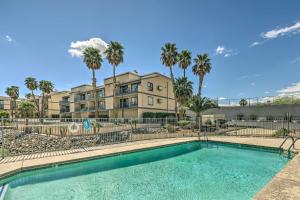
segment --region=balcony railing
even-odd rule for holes
[[[75,112],[95,112],[95,108],[91,107],[92,108],[75,108]],[[104,106],[100,106],[99,109],[101,111],[105,111],[106,110]]]
[[[92,95],[88,96],[82,97],[75,97],[74,101],[77,102],[85,101],[94,100],[94,96]],[[98,99],[104,98],[104,96],[98,96]]]
[[[138,104],[136,103],[129,102],[131,103],[123,103],[118,105],[117,108],[137,108],[138,106]]]
[[[137,93],[138,92],[138,88],[132,89],[133,88],[129,88],[127,89],[120,89],[116,91],[116,95],[119,96],[120,95],[124,95],[133,93]]]
[[[60,112],[63,113],[69,113],[70,111],[70,109],[60,109]]]
[[[70,104],[70,102],[66,100],[59,101],[59,104],[62,105],[66,105]]]

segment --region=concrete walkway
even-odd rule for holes
[[[79,152],[75,152],[71,154],[63,154],[59,155],[55,154],[52,156],[42,158],[34,157],[33,155],[32,159],[14,161],[0,164],[0,178],[2,178],[17,172],[28,169],[49,166],[62,163],[71,162],[98,157],[102,157],[115,154],[162,146],[198,140],[198,137],[184,137],[182,138],[156,139],[119,144],[97,147],[93,149],[88,149],[88,151]],[[279,172],[254,198],[256,200],[300,200],[300,154],[297,154],[286,166],[286,167]],[[226,136],[222,137],[210,136],[207,138],[212,141],[228,142],[233,143],[246,144],[278,148],[284,139],[281,138],[272,138],[250,137],[236,137]],[[300,140],[296,145],[294,151],[296,152],[300,150]],[[288,141],[284,147],[286,149],[291,145],[291,141]]]

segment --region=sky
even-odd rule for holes
[[[39,80],[51,80],[55,85],[56,90],[68,90],[72,87],[82,84],[90,84],[92,74],[85,65],[81,56],[81,50],[90,45],[103,49],[111,41],[118,41],[124,46],[125,50],[124,62],[118,66],[117,73],[137,70],[139,74],[158,72],[169,76],[169,69],[161,64],[160,58],[161,48],[167,42],[176,43],[178,50],[191,50],[193,58],[198,54],[208,53],[211,59],[212,69],[210,73],[205,76],[203,95],[212,98],[233,98],[273,96],[285,94],[300,94],[300,0],[226,0],[126,0],[50,0],[29,0],[25,1],[9,0],[0,0],[0,95],[4,95],[7,87],[13,85],[18,85],[22,96],[29,92],[24,85],[24,79],[29,76],[35,77]],[[104,59],[101,69],[96,72],[98,86],[102,84],[104,78],[112,75],[112,66]],[[192,64],[187,71],[188,78],[194,82],[194,89],[196,94],[198,86],[198,77],[192,74]],[[176,78],[182,76],[183,71],[176,65],[174,69]]]

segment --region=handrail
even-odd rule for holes
[[[297,139],[294,138],[293,142],[288,149],[288,151],[289,153],[292,147],[295,148],[295,144],[300,138],[295,138]]]
[[[290,138],[292,139],[292,145],[294,142],[294,137],[292,136],[288,136],[290,135],[286,136],[286,137],[279,147],[281,150],[286,141]]]

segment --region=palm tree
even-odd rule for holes
[[[14,115],[14,110],[16,109],[17,105],[17,103],[16,102],[19,97],[19,87],[17,86],[10,86],[12,87],[8,87],[6,90],[6,94],[11,98],[10,102],[11,116],[12,118],[16,117]]]
[[[246,99],[241,99],[239,103],[241,107],[242,106],[243,107],[247,105],[248,103]]]
[[[42,101],[41,103],[42,107],[41,105],[40,117],[45,117],[44,114],[46,103],[45,98],[48,98],[48,96],[52,91],[53,93],[54,88],[54,84],[52,82],[44,80],[41,80],[39,83],[39,88],[41,92],[42,90]]]
[[[25,101],[21,102],[18,108],[18,111],[21,117],[26,118],[33,117],[37,114],[37,110],[35,104],[32,102],[28,101]]]
[[[39,85],[38,86],[38,82],[35,78],[31,77],[27,77],[25,80],[25,84],[26,86],[31,92],[30,96],[29,97],[29,93],[27,97],[32,98],[35,105],[37,109],[38,116],[38,118],[40,114],[39,107],[39,101],[36,97],[34,93],[34,91],[38,89]]]
[[[191,52],[187,50],[183,50],[179,55],[179,67],[183,69],[183,77],[186,77],[186,70],[191,63]]]
[[[181,77],[183,78],[177,78],[175,82],[175,96],[177,99],[181,107],[180,112],[183,117],[184,117],[185,113],[185,109],[188,99],[192,97],[193,93],[193,82],[189,81],[186,77]]]
[[[87,67],[91,70],[92,70],[92,82],[93,90],[94,102],[95,114],[95,118],[98,118],[99,116],[99,112],[98,99],[96,85],[96,80],[95,71],[101,68],[102,62],[103,62],[99,49],[98,49],[91,47],[87,47],[83,52],[84,57],[84,61]]]
[[[212,101],[211,99],[204,97],[200,97],[197,95],[196,95],[189,99],[188,104],[188,108],[192,111],[196,113],[196,116],[199,120],[199,127],[201,131],[201,127],[202,121],[201,112],[205,111],[206,110],[211,108],[215,108],[218,107],[215,101]],[[197,122],[198,124],[198,119]]]
[[[210,72],[211,68],[211,61],[208,56],[208,54],[204,53],[206,54],[200,55],[202,54],[197,55],[197,56],[194,60],[195,65],[194,63],[193,69],[192,69],[194,74],[199,76],[198,96],[201,97],[202,91],[202,86],[205,75]]]
[[[170,71],[170,75],[172,83],[173,89],[173,93],[175,96],[175,81],[173,73],[173,67],[178,61],[178,54],[176,44],[168,43],[166,43],[161,49],[161,58],[162,64],[168,67],[169,67]],[[176,97],[174,98],[175,102],[175,114],[177,117],[178,119],[177,110],[177,101]]]
[[[108,61],[113,67],[113,116],[116,117],[117,117],[116,113],[115,112],[116,104],[116,100],[115,98],[116,94],[116,90],[117,86],[116,83],[116,75],[115,70],[116,72],[116,67],[123,62],[124,52],[124,48],[120,43],[115,41],[111,41],[108,46],[107,50],[105,51],[106,57]],[[123,116],[123,111],[122,114]]]

